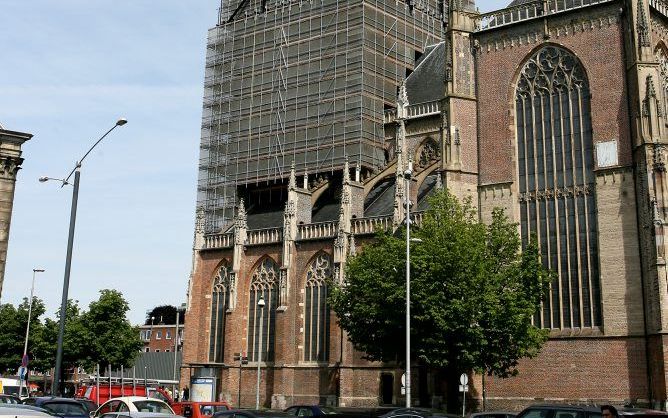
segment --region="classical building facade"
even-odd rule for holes
[[[11,218],[13,208],[15,184],[18,171],[23,161],[21,147],[23,143],[32,138],[32,134],[8,130],[0,125],[0,228],[0,299],[1,297],[5,271]]]
[[[402,371],[397,365],[366,362],[351,346],[326,303],[329,282],[345,282],[345,263],[378,228],[395,229],[404,217],[405,198],[412,202],[417,227],[429,195],[440,187],[477,202],[481,219],[487,220],[498,206],[518,223],[524,244],[535,233],[545,265],[558,274],[533,323],[550,331],[550,338],[537,358],[520,362],[519,377],[500,379],[474,377],[470,404],[513,409],[538,400],[632,403],[666,408],[668,341],[668,277],[663,236],[668,200],[666,177],[668,90],[667,0],[516,0],[504,9],[480,15],[473,0],[426,1],[248,0],[226,3],[209,38],[197,217],[183,362],[197,375],[215,379],[215,394],[245,406],[254,405],[258,361],[261,367],[260,398],[264,406],[281,407],[295,403],[325,403],[350,406],[403,403],[400,379]],[[413,404],[438,406],[444,399],[443,375],[417,369]],[[404,171],[413,164],[410,193],[406,191]],[[234,359],[237,353],[249,356],[247,366]]]

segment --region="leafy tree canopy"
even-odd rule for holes
[[[501,210],[494,211],[490,225],[480,222],[470,200],[461,203],[446,190],[436,193],[430,200],[430,206],[419,229],[412,231],[412,235],[423,242],[411,244],[411,326],[412,356],[427,366],[445,368],[455,376],[462,372],[476,371],[506,377],[517,373],[516,365],[521,358],[535,356],[547,337],[546,332],[533,326],[532,319],[546,294],[552,275],[544,269],[540,261],[537,245],[533,241],[522,251],[517,225],[510,222]],[[376,240],[349,261],[345,285],[335,287],[330,298],[331,305],[354,346],[372,360],[388,362],[395,361],[402,362],[405,358],[405,237],[380,233]]]
[[[171,325],[176,323],[177,308],[172,305],[163,305],[155,307],[147,313],[145,325],[158,324],[162,323],[163,324]],[[179,323],[183,325],[185,318],[185,311],[179,311]]]
[[[111,363],[115,367],[120,366],[131,367],[142,346],[138,329],[127,320],[128,304],[121,293],[115,290],[101,290],[99,299],[91,303],[88,311],[82,311],[76,301],[68,300],[63,341],[63,370],[75,366],[83,366],[91,370],[99,363],[102,369]],[[25,299],[17,308],[10,304],[0,305],[0,374],[16,374],[17,368],[21,364],[28,313],[29,300]],[[60,316],[58,311],[55,319],[47,318],[42,322],[40,318],[45,312],[44,303],[39,299],[34,297],[32,309],[28,349],[30,359],[29,368],[36,371],[45,372],[54,367],[55,363]]]
[[[23,352],[28,317],[29,303],[29,299],[25,297],[23,301],[17,308],[10,304],[0,305],[0,374],[16,374],[17,370],[20,365]],[[40,299],[35,297],[33,300],[30,325],[30,331],[28,345],[28,354],[31,360],[30,367],[41,368],[40,362],[33,361],[34,358],[33,349],[39,340],[43,327],[40,318],[45,313],[45,308],[44,304]]]

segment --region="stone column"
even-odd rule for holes
[[[10,227],[13,206],[16,175],[23,161],[21,147],[23,143],[32,138],[32,134],[18,132],[6,130],[0,124],[0,299],[2,293]]]

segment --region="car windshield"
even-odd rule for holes
[[[217,412],[226,411],[228,408],[224,405],[210,405],[204,404],[199,406],[200,412],[203,416],[204,415],[210,416]]]
[[[69,415],[67,416],[76,415],[87,416],[88,414],[86,410],[82,405],[78,403],[62,402],[50,402],[42,405],[42,407],[56,414],[61,415]]]
[[[14,398],[10,396],[0,396],[0,403],[13,404],[18,404],[18,401]]]
[[[325,414],[337,414],[338,412],[338,411],[331,407],[320,407],[320,410]]]
[[[133,403],[139,412],[151,412],[162,413],[173,414],[173,412],[168,405],[163,402],[155,400],[142,400],[140,401],[134,401]]]

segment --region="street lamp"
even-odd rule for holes
[[[117,127],[125,125],[127,121],[124,117],[117,120],[114,126],[98,139],[75,165],[73,169],[65,179],[58,179],[44,176],[39,178],[39,182],[46,182],[50,180],[56,180],[61,182],[63,187],[69,183],[70,178],[74,173],[73,194],[71,208],[66,260],[62,296],[60,311],[59,331],[58,335],[56,361],[54,373],[54,380],[52,392],[56,396],[60,394],[60,381],[63,350],[63,341],[70,275],[71,267],[73,243],[77,209],[78,197],[80,174],[80,170],[83,162],[90,153],[107,135]]]
[[[26,368],[25,372],[26,380],[27,382],[27,352],[28,342],[30,327],[31,313],[33,301],[35,279],[36,273],[46,271],[43,269],[33,269],[33,273],[31,289],[30,296],[28,316],[24,346],[23,356],[22,361],[22,367]],[[21,396],[23,385],[24,378],[21,375],[19,391],[19,396]]]
[[[257,375],[256,398],[256,405],[255,409],[259,410],[260,394],[261,371],[260,366],[262,355],[261,357],[263,346],[262,347],[263,329],[263,314],[264,310],[265,302],[262,294],[259,299],[257,304],[260,309],[260,319],[259,340],[259,344],[257,364]]]
[[[406,226],[406,359],[405,384],[406,408],[411,408],[411,363],[410,359],[411,345],[410,330],[411,332],[410,311],[410,242],[412,241],[410,237],[410,183],[413,172],[412,160],[408,161],[408,169],[404,171],[404,177],[406,182],[405,186]]]

